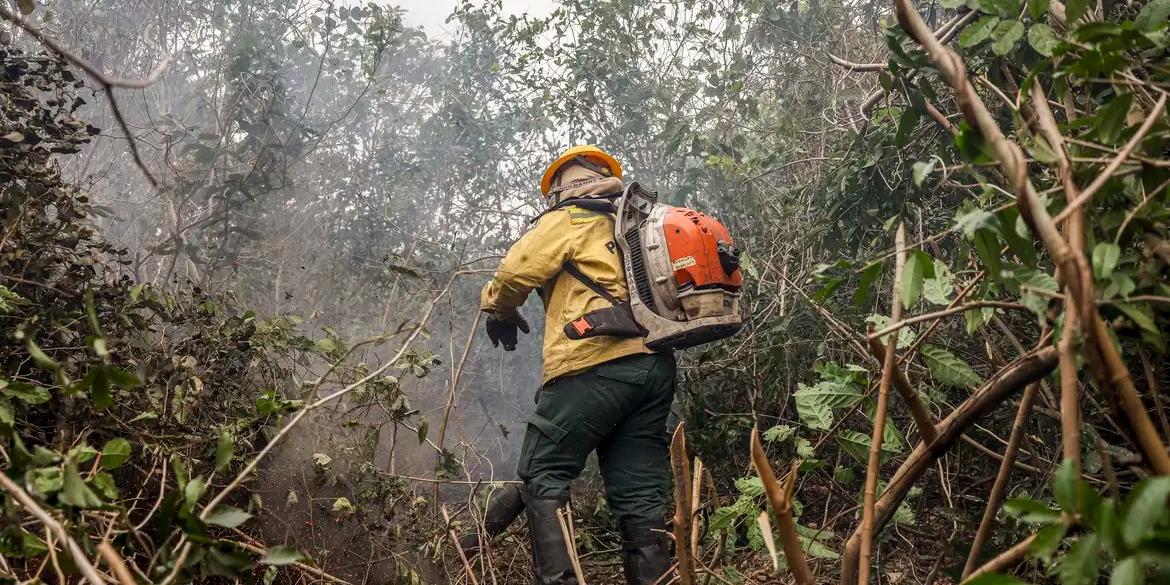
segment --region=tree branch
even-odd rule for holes
[[[155,83],[169,64],[171,57],[165,57],[145,79],[131,79],[109,76],[81,57],[47,35],[40,29],[0,4],[0,17],[11,22],[39,41],[44,46],[68,62],[81,69],[104,88],[114,117],[127,138],[132,157],[152,187],[157,188],[159,183],[142,159],[135,136],[131,133],[114,93],[113,88],[143,89]]]

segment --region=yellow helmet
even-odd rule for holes
[[[583,157],[588,160],[608,169],[610,175],[618,178],[622,178],[622,168],[620,163],[610,155],[595,145],[579,145],[570,148],[548,166],[541,180],[541,189],[543,194],[547,196],[551,190],[553,178],[561,167],[579,157]]]

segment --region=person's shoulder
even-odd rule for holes
[[[568,210],[568,215],[569,223],[573,225],[590,224],[597,221],[612,218],[612,215],[604,211],[579,205],[569,205],[561,209]]]

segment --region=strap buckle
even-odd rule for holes
[[[584,316],[583,316],[571,322],[571,324],[574,329],[579,335],[584,336],[587,332],[593,328],[593,327]]]

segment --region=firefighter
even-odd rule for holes
[[[601,335],[571,340],[566,325],[588,312],[613,306],[604,296],[628,300],[627,285],[613,231],[613,218],[604,205],[622,192],[622,168],[618,161],[595,145],[572,147],[548,166],[540,185],[549,207],[523,237],[511,247],[481,296],[481,310],[487,313],[486,330],[493,345],[502,344],[507,352],[515,349],[518,330],[528,334],[529,326],[517,310],[531,292],[538,289],[546,310],[543,345],[543,385],[537,393],[535,412],[528,421],[518,467],[532,542],[534,582],[540,585],[577,583],[556,512],[569,504],[571,482],[580,475],[589,453],[596,450],[609,506],[621,529],[624,569],[628,584],[648,585],[657,581],[670,567],[670,545],[665,533],[665,504],[670,482],[666,423],[675,389],[676,364],[672,353],[655,353],[647,348],[640,336]]]

